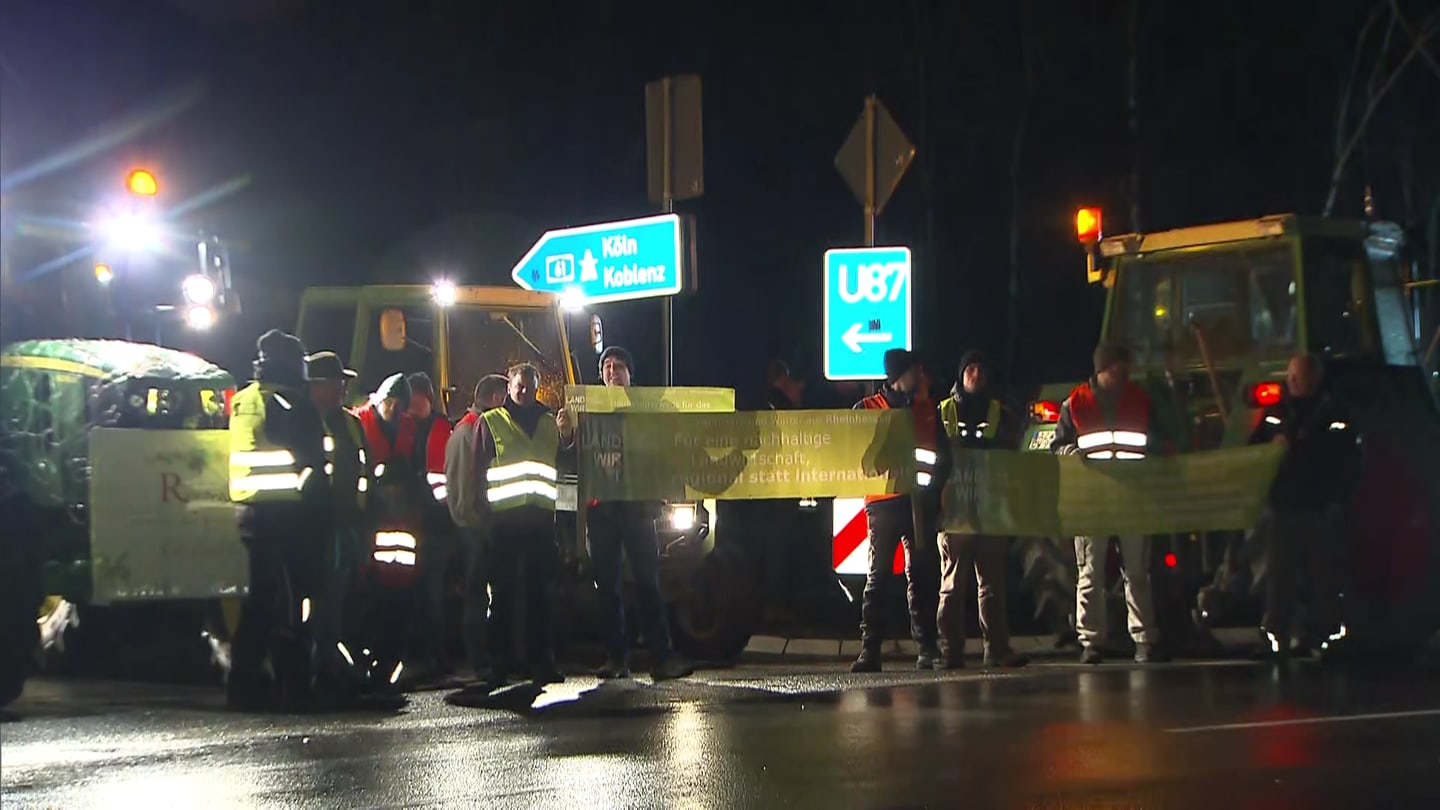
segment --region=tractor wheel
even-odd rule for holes
[[[754,564],[744,550],[734,544],[716,545],[695,572],[685,593],[671,607],[672,634],[677,650],[694,659],[708,661],[730,661],[742,654],[760,620],[764,607],[763,588]]]

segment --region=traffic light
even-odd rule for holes
[[[126,188],[131,195],[143,197],[155,197],[158,192],[158,184],[154,175],[149,171],[142,169],[137,169],[130,172],[126,180]]]

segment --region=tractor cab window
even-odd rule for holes
[[[397,373],[408,375],[418,372],[424,372],[434,378],[435,372],[434,352],[437,346],[435,306],[428,304],[409,305],[378,305],[369,309],[363,367],[355,369],[360,375],[350,386],[352,400],[372,394],[386,378]],[[381,320],[384,312],[391,309],[400,310],[404,315],[404,345],[397,351],[387,350],[382,343]]]
[[[1296,292],[1292,244],[1269,241],[1260,246],[1245,245],[1179,250],[1120,259],[1110,322],[1110,339],[1130,344],[1141,367],[1172,368],[1203,365],[1200,337],[1217,365],[1256,359],[1284,359],[1293,351],[1296,341]]]
[[[298,335],[307,352],[334,351],[346,364],[352,361],[356,313],[356,307],[353,303],[339,304],[316,304],[306,300]]]
[[[560,336],[561,324],[554,312],[546,309],[510,310],[458,306],[449,310],[450,382],[455,390],[450,409],[452,418],[462,413],[472,402],[474,389],[480,378],[493,373],[504,373],[513,365],[529,362],[541,371],[538,399],[553,410],[563,405],[563,387],[566,383],[566,360]]]
[[[1367,258],[1363,244],[1356,240],[1328,239],[1308,239],[1302,247],[1306,332],[1310,350],[1328,358],[1367,357],[1378,354],[1374,325],[1371,318],[1368,296]]]

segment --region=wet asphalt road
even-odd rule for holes
[[[0,803],[5,807],[562,807],[1436,807],[1440,805],[1440,683],[1436,672],[1358,672],[1296,662],[1283,669],[1251,663],[1108,664],[1096,670],[1057,660],[1017,673],[915,673],[898,661],[883,675],[851,676],[838,664],[749,665],[655,687],[646,680],[599,685],[592,678],[574,678],[537,696],[529,687],[513,687],[486,708],[452,707],[441,692],[417,692],[403,711],[323,716],[248,716],[223,713],[218,690],[91,682],[34,681],[18,705],[22,720],[0,725]]]

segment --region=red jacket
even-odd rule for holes
[[[362,424],[370,454],[370,462],[374,464],[386,464],[395,463],[401,460],[410,461],[415,455],[415,443],[416,425],[413,419],[407,414],[400,415],[395,431],[395,440],[393,444],[387,436],[387,431],[383,428],[379,413],[373,405],[366,405],[356,413]]]
[[[910,406],[916,437],[916,447],[934,451],[937,445],[939,425],[937,417],[937,407],[930,399],[928,391],[928,379],[922,376],[920,383]],[[864,409],[890,409],[891,406],[883,391],[862,399],[858,407]],[[865,497],[866,504],[902,497],[897,494],[885,494]]]
[[[431,417],[429,431],[423,447],[424,455],[424,467],[427,472],[444,474],[445,449],[451,434],[452,428],[448,420],[436,413]],[[419,459],[418,454],[422,448],[417,445],[417,463]]]

